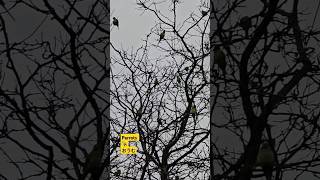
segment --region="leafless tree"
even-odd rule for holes
[[[110,4],[108,0],[84,1],[21,1],[5,3],[5,9],[0,15],[1,28],[0,51],[1,64],[0,113],[1,165],[6,164],[0,171],[0,177],[4,179],[150,179],[209,179],[243,179],[264,178],[261,168],[256,166],[256,158],[262,141],[269,141],[274,156],[273,179],[319,178],[319,88],[319,52],[317,48],[319,36],[317,20],[318,8],[305,9],[308,4],[319,8],[319,2],[311,0],[309,4],[296,0],[264,0],[258,1],[242,0],[201,2],[188,17],[180,17],[179,12],[183,10],[184,0],[162,1],[138,0],[137,5],[145,15],[153,15],[157,23],[146,36],[140,48],[131,51],[117,47],[111,43],[114,54],[111,60],[109,56],[110,34]],[[140,142],[135,143],[139,149],[137,155],[119,155],[119,134],[140,133]],[[37,14],[38,19],[31,19],[39,25],[31,26],[21,27],[22,21],[16,14],[20,8],[25,9],[24,14]],[[226,68],[213,61],[218,46],[225,55]],[[112,62],[112,92],[110,90],[110,61]],[[26,34],[12,34],[22,28]],[[110,104],[112,104],[112,114],[110,119]]]
[[[115,150],[111,157],[114,178],[123,179],[159,179],[164,180],[177,178],[182,179],[201,179],[208,177],[209,163],[209,120],[208,116],[209,108],[209,60],[209,49],[204,47],[205,39],[208,45],[208,33],[204,32],[208,25],[208,16],[202,15],[197,6],[190,17],[176,17],[181,2],[175,1],[160,2],[154,1],[137,1],[137,5],[145,16],[153,16],[157,22],[145,38],[141,47],[131,51],[113,46],[116,53],[111,60],[113,65],[112,100],[113,111],[112,115],[115,134],[113,138],[117,141],[118,133],[139,133],[142,139],[137,143],[139,150],[138,155],[124,156],[119,154],[119,150]],[[158,11],[159,7],[171,7],[167,9]],[[202,7],[207,12],[209,8]],[[122,69],[116,73],[115,69]]]
[[[212,105],[210,110],[211,118],[211,149],[210,153],[211,163],[211,179],[227,179],[246,180],[265,176],[260,168],[256,166],[256,159],[261,142],[266,140],[271,144],[274,157],[273,179],[310,179],[319,178],[319,110],[320,106],[319,95],[319,51],[317,47],[319,35],[319,26],[317,22],[318,8],[307,8],[309,5],[313,7],[319,6],[319,1],[308,1],[309,3],[297,0],[289,1],[270,0],[252,1],[247,0],[217,1],[211,0],[210,4],[211,10],[211,24],[210,33],[211,47],[221,46],[227,58],[227,75],[224,77],[212,71],[211,96]],[[252,21],[247,29],[243,22]],[[220,83],[215,81],[221,79]]]
[[[26,1],[22,0],[4,4],[8,12],[0,13],[1,31],[1,57],[2,63],[0,97],[1,157],[1,177],[8,179],[86,179],[98,179],[102,177],[109,179],[107,172],[104,176],[102,172],[110,170],[109,139],[110,130],[109,121],[109,113],[110,104],[109,95],[110,69],[109,64],[110,60],[109,1],[98,0],[92,1],[71,1],[67,0],[55,1]],[[7,16],[9,12],[16,17],[14,22]],[[22,28],[21,34],[16,34]]]

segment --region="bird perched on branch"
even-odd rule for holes
[[[8,14],[15,22],[15,19],[8,10],[5,5],[4,1],[2,0],[0,0],[0,7],[1,5],[4,9],[7,14],[8,12]]]
[[[181,82],[181,78],[178,74],[177,76],[177,83],[180,84]]]
[[[273,152],[270,145],[268,141],[264,141],[261,145],[260,149],[257,156],[256,164],[257,166],[261,166],[265,176],[266,176],[266,180],[271,180],[272,178],[272,172],[273,168],[274,160]]]
[[[196,105],[194,103],[191,108],[190,113],[195,120],[197,113]]]
[[[165,30],[163,30],[159,36],[159,42],[164,39],[165,35]]]
[[[162,120],[164,119],[158,118],[157,121],[160,126],[164,125],[163,124]]]
[[[177,79],[177,83],[180,84],[182,80],[182,76],[183,76],[181,72],[178,72],[177,76],[176,74]]]
[[[159,82],[157,78],[155,78],[154,85],[155,86],[159,85]]]
[[[206,11],[202,10],[201,12],[203,17],[207,15],[209,11]]]
[[[90,173],[93,175],[91,176],[95,176],[94,172],[96,172],[100,167],[100,162],[103,155],[103,148],[102,144],[96,144],[86,158],[86,160],[84,168],[84,173],[86,176],[89,172]]]
[[[119,29],[119,22],[117,18],[113,17],[113,25],[118,27]]]
[[[221,47],[217,46],[214,49],[214,64],[217,64],[218,66],[222,71],[224,76],[226,75],[226,57],[224,53],[220,48]]]
[[[143,109],[142,108],[144,107],[140,107],[138,111],[137,112],[137,116],[139,117],[143,115]]]
[[[245,37],[248,38],[249,30],[251,28],[252,24],[251,19],[247,16],[242,17],[240,20],[240,24],[239,22],[240,27],[244,29],[245,33]]]
[[[121,174],[121,170],[119,169],[115,172],[115,176],[119,177]]]
[[[204,45],[205,50],[208,51],[210,50],[209,46],[209,42],[205,42]]]

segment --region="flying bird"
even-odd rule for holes
[[[218,66],[222,71],[225,77],[226,73],[226,57],[224,53],[220,48],[221,47],[216,46],[214,49],[214,64],[217,64]]]
[[[266,180],[271,180],[272,178],[272,173],[274,161],[274,158],[273,153],[271,147],[268,142],[269,141],[264,141],[261,145],[260,149],[257,156],[256,165],[261,166],[265,176],[266,176]]]
[[[118,27],[119,29],[119,22],[117,18],[113,17],[113,25]]]
[[[249,30],[252,26],[252,24],[251,19],[247,16],[242,17],[240,20],[240,24],[239,22],[240,27],[244,29],[245,33],[245,37],[248,38],[249,34],[248,36]]]

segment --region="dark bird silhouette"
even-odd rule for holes
[[[113,25],[118,27],[119,29],[119,20],[117,18],[113,17]]]
[[[217,64],[220,69],[222,70],[224,76],[226,73],[226,57],[224,53],[220,48],[221,47],[216,46],[214,49],[214,64]]]
[[[121,170],[119,169],[115,172],[115,176],[119,177],[121,174]]]
[[[180,84],[181,82],[181,78],[178,74],[177,79],[177,83]]]
[[[164,39],[165,35],[165,30],[163,30],[159,36],[159,42]]]
[[[248,38],[249,36],[249,30],[252,26],[252,24],[251,19],[247,16],[242,17],[240,20],[240,24],[239,22],[240,27],[244,29],[245,33],[245,37]]]
[[[93,148],[91,152],[88,155],[86,159],[85,165],[84,167],[84,171],[83,171],[85,176],[90,173],[92,178],[97,178],[99,176],[98,172],[100,168],[100,162],[103,155],[103,148],[102,144],[96,144]]]
[[[159,84],[159,82],[157,78],[156,78],[154,82],[154,86],[160,85]]]
[[[267,141],[264,141],[261,145],[259,152],[258,152],[256,164],[259,166],[261,166],[266,177],[266,180],[271,180],[272,178],[272,173],[274,161],[274,158],[273,153],[271,147]]]
[[[197,111],[196,106],[194,103],[193,106],[191,108],[190,112],[193,118],[195,119],[197,114]]]
[[[203,17],[207,15],[209,11],[204,11],[202,10],[201,12]]]

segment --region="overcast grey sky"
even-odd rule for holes
[[[122,47],[125,49],[135,49],[143,43],[142,39],[149,33],[151,28],[156,24],[154,15],[149,12],[145,13],[142,11],[137,9],[136,0],[111,0],[111,18],[114,17],[118,18],[120,23],[120,28],[112,27],[111,38],[111,42],[118,48]],[[181,19],[185,19],[189,16],[192,11],[198,13],[199,13],[199,5],[200,1],[195,1],[181,0],[181,4],[178,9],[178,15]],[[251,15],[252,13],[257,11],[257,4],[260,4],[260,2],[253,0],[249,0],[246,7],[243,7],[238,17],[234,17],[234,21],[238,21],[242,17],[246,15]],[[304,0],[300,7],[308,12],[313,13],[315,12],[315,0]],[[217,132],[221,138],[225,138],[229,136],[220,130],[222,132]],[[230,138],[227,143],[233,146],[239,142],[233,142]],[[163,13],[167,11],[169,7],[163,7],[159,8]],[[311,19],[308,20],[301,24],[307,23],[311,24]],[[288,3],[288,7],[292,7],[290,3]],[[159,54],[152,54],[152,56],[156,56]],[[223,115],[216,115],[219,117],[223,117]],[[113,55],[113,51],[111,51],[111,56]],[[220,142],[225,143],[225,140]],[[156,41],[156,39],[153,40]],[[116,71],[116,69],[113,70]]]

